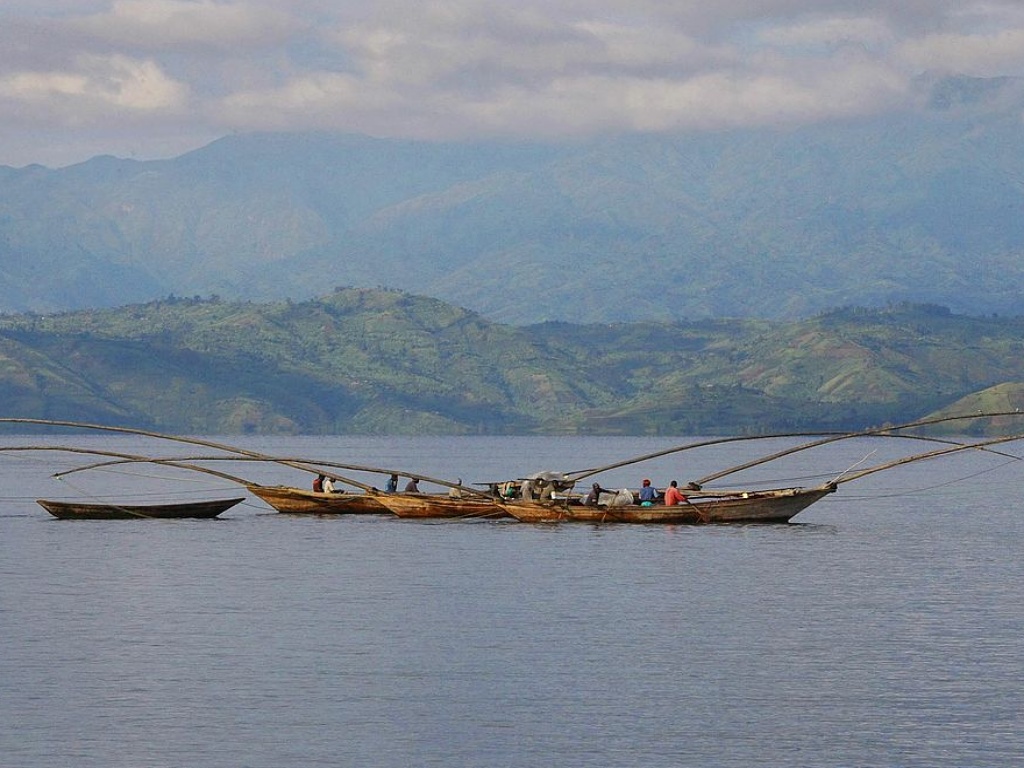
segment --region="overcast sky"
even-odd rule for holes
[[[143,159],[173,156],[232,132],[321,129],[415,138],[515,137],[542,138],[684,128],[714,130],[743,125],[782,125],[849,117],[902,108],[909,102],[912,78],[924,72],[956,72],[975,76],[1024,75],[1024,0],[401,0],[1,0],[0,5],[0,164],[63,166],[101,153]]]

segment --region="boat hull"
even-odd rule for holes
[[[103,520],[126,519],[194,519],[213,518],[244,500],[244,496],[229,499],[173,504],[147,505],[130,505],[66,502],[42,499],[36,501],[54,517],[61,519],[84,519]]]
[[[669,507],[657,505],[646,507],[635,505],[616,507],[602,507],[514,502],[507,505],[508,513],[522,522],[571,522],[659,524],[764,523],[787,523],[799,513],[826,495],[835,491],[835,486],[829,485],[811,489],[793,488],[696,498],[690,503]]]
[[[426,494],[385,494],[378,497],[379,502],[397,516],[403,518],[493,518],[508,517],[508,513],[502,503],[482,498],[462,499]]]
[[[294,514],[383,514],[389,512],[377,499],[377,495],[360,493],[324,493],[284,486],[265,486],[249,485],[248,490],[279,512]]]

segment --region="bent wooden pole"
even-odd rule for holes
[[[1014,435],[995,438],[972,444],[962,444],[933,451],[908,456],[844,475],[832,481],[836,485],[862,478],[871,474],[912,463],[955,453],[962,451],[983,448],[990,445],[994,445],[1016,441],[1024,440],[1024,433],[1019,433]]]
[[[375,487],[352,478],[325,470],[327,466],[354,471],[364,471],[383,474],[395,474],[415,478],[449,488],[457,488],[470,495],[489,497],[486,493],[447,480],[431,477],[418,472],[329,462],[288,459],[246,449],[237,446],[196,437],[187,437],[128,427],[121,427],[73,421],[14,417],[0,417],[0,423],[16,423],[90,430],[134,435],[211,448],[255,460],[287,466],[313,474],[323,474],[345,484],[370,492],[377,492]]]
[[[243,478],[191,463],[193,461],[208,460],[212,457],[182,457],[178,459],[155,460],[148,456],[95,449],[86,449],[69,446],[30,445],[32,446],[0,446],[0,452],[31,452],[35,451],[50,452],[63,452],[98,456],[117,457],[114,461],[103,462],[109,464],[135,462],[160,463],[174,467],[199,472],[244,485],[251,483]],[[51,477],[58,478],[78,470],[77,469],[54,473]]]
[[[894,434],[900,431],[952,421],[1003,416],[1021,416],[1021,412],[1013,411],[980,413],[928,418],[897,425],[892,425],[851,432],[835,432],[823,431],[780,433],[764,435],[715,438],[677,446],[623,460],[601,467],[565,473],[567,477],[577,482],[585,478],[607,471],[698,448],[734,442],[800,437],[821,437],[816,440],[738,465],[699,479],[695,483],[700,485],[760,464],[794,453],[841,440],[864,436],[894,437],[927,441],[946,442],[940,438],[915,435]]]

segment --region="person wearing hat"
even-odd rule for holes
[[[642,482],[642,486],[637,497],[641,505],[648,506],[652,505],[658,497],[657,489],[652,485],[650,479],[645,478]]]

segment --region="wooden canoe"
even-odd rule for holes
[[[447,495],[403,493],[399,494],[382,494],[376,498],[385,507],[400,518],[490,518],[509,517],[504,504],[496,500],[489,500],[483,497],[461,498],[453,498]]]
[[[732,491],[716,493],[703,492],[692,495],[690,503],[668,507],[659,504],[647,507],[636,505],[618,506],[587,506],[572,504],[545,504],[534,502],[512,502],[506,505],[507,512],[522,522],[660,523],[665,524],[751,523],[775,523],[788,522],[801,511],[836,489],[832,483],[815,488],[791,488],[751,491]]]
[[[325,493],[285,486],[270,486],[248,485],[247,489],[279,512],[298,514],[385,514],[389,511],[378,500],[377,495],[365,493]]]
[[[67,502],[41,499],[36,502],[58,519],[86,519],[103,520],[126,519],[166,519],[213,518],[244,500],[244,497],[208,501],[166,504],[138,505],[131,504]]]

